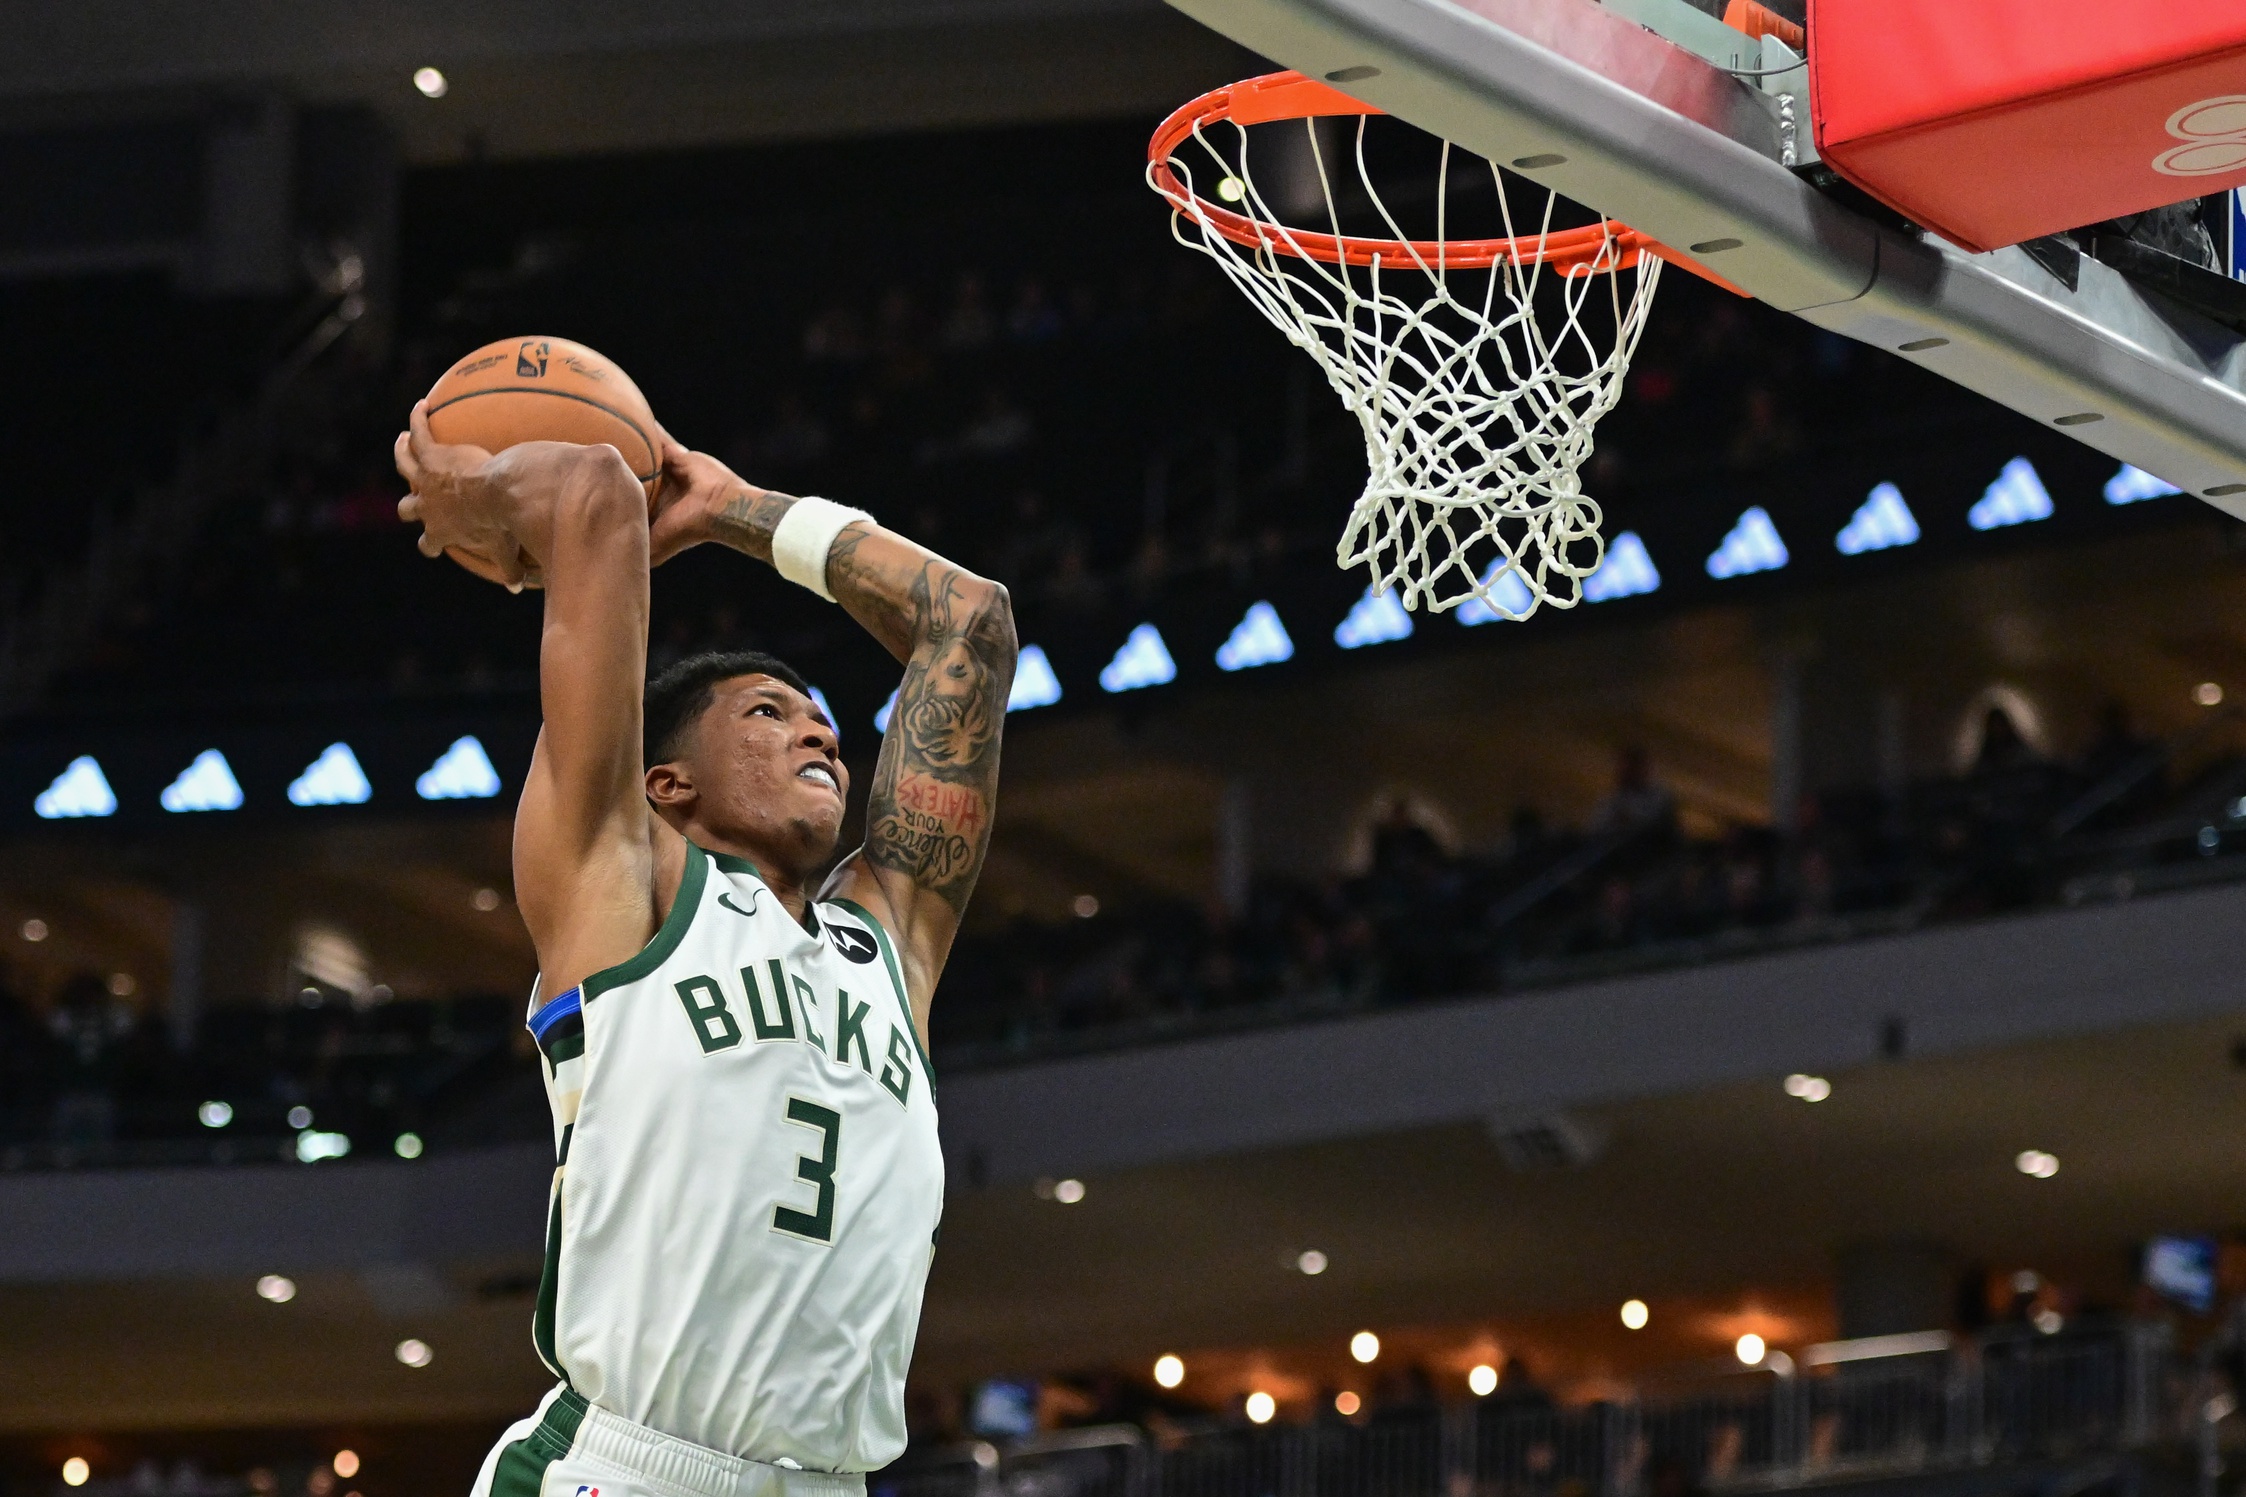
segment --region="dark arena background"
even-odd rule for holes
[[[1186,98],[1270,66],[1150,0],[823,0],[574,7],[477,0],[128,6],[17,0],[0,56],[0,1493],[408,1497],[465,1492],[490,1442],[549,1386],[530,1343],[553,1141],[523,1007],[535,964],[509,888],[509,822],[537,726],[538,605],[417,555],[388,451],[412,401],[466,349],[521,333],[577,338],[631,370],[669,429],[760,483],[858,505],[1011,588],[1023,645],[994,850],[932,1020],[949,1196],[910,1385],[911,1450],[869,1486],[893,1497],[1658,1497],[1831,1488],[1938,1494],[2236,1493],[2246,1326],[2246,526],[1898,359],[1673,272],[1585,478],[1628,554],[1596,601],[1519,623],[1383,607],[1332,552],[1365,470],[1361,434],[1313,368],[1171,233],[1141,174],[1151,127]],[[733,556],[694,553],[656,575],[652,655],[754,645],[795,661],[828,700],[863,788],[897,667],[838,611]]]

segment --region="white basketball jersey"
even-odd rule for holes
[[[903,1391],[945,1189],[931,1074],[920,1048],[890,936],[866,910],[844,900],[815,906],[816,931],[798,925],[746,861],[689,846],[678,897],[662,928],[643,952],[539,1006],[529,1022],[544,1056],[558,1155],[535,1337],[541,1358],[591,1403],[656,1430],[735,1456],[822,1472],[869,1472],[904,1449]]]

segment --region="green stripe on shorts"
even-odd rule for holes
[[[490,1497],[540,1497],[545,1473],[552,1463],[568,1456],[587,1407],[587,1401],[573,1389],[563,1389],[532,1434],[507,1446],[496,1463]]]

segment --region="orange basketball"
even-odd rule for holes
[[[430,431],[442,443],[476,445],[495,452],[522,442],[540,440],[613,446],[641,481],[652,501],[660,479],[660,428],[639,388],[618,366],[590,348],[558,337],[509,338],[479,348],[439,377],[427,396]]]

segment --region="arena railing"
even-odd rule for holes
[[[2058,1489],[2124,1486],[2121,1463],[2161,1446],[2185,1446],[2219,1404],[2196,1397],[2205,1377],[2178,1356],[2164,1324],[2138,1321],[2100,1331],[2049,1335],[2011,1326],[1927,1350],[1883,1351],[1880,1342],[1842,1342],[1808,1350],[1800,1367],[1775,1351],[1761,1368],[1714,1379],[1695,1368],[1621,1398],[1568,1408],[1516,1399],[1381,1409],[1359,1423],[1330,1416],[1292,1425],[1155,1417],[1149,1430],[1120,1424],[940,1447],[909,1457],[869,1480],[874,1497],[1541,1497],[1640,1497],[1671,1492],[1752,1493],[1986,1469],[2050,1467]],[[1881,1338],[1888,1343],[1948,1342],[1939,1337]]]

